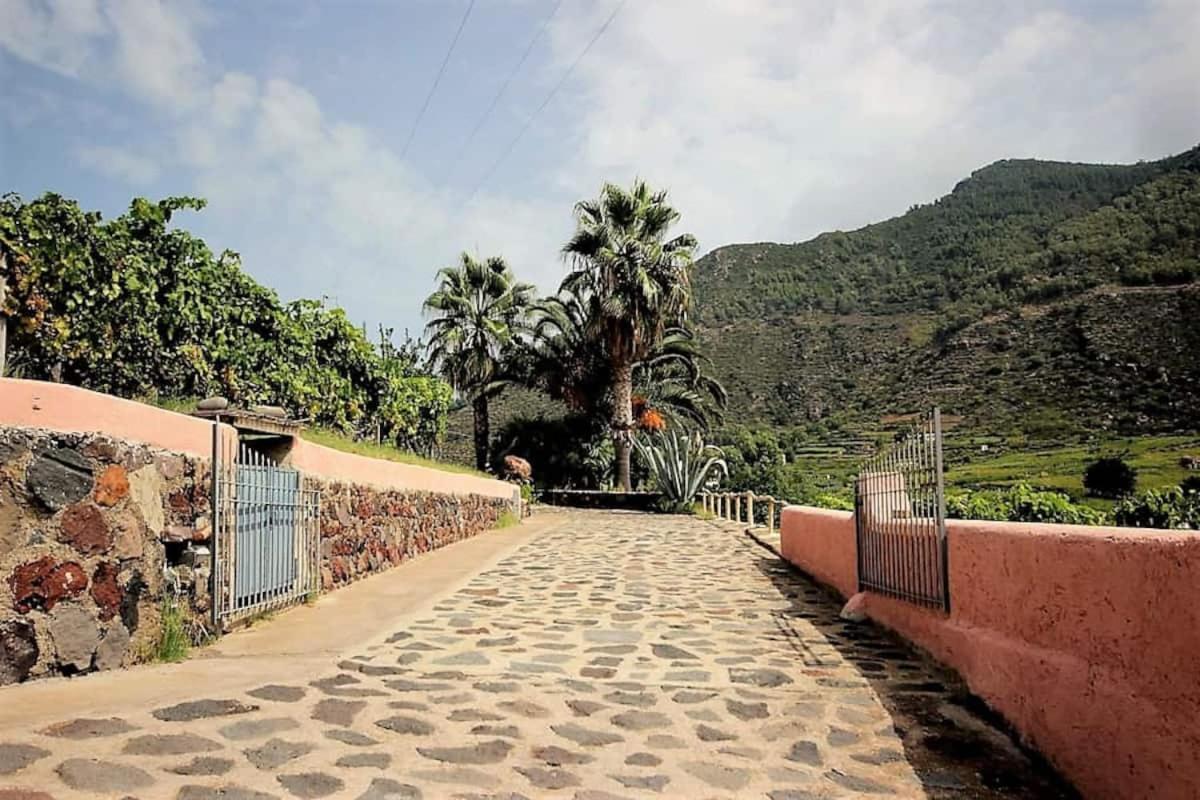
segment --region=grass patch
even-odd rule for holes
[[[184,612],[174,598],[167,597],[162,601],[160,617],[160,626],[159,637],[150,656],[154,662],[175,663],[186,659],[190,651],[191,643],[187,630]]]
[[[711,520],[716,518],[715,514],[705,509],[702,503],[695,503],[692,507],[691,513],[698,518],[702,520]]]
[[[406,464],[479,477],[492,478],[492,476],[464,465],[437,461],[388,445],[365,441],[355,440],[339,432],[317,427],[310,427],[303,431],[302,438],[313,443],[344,452]]]
[[[510,510],[505,510],[498,518],[493,529],[505,529],[519,525],[521,521],[517,514]]]

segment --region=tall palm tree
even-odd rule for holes
[[[616,453],[616,482],[625,491],[630,491],[630,457],[633,427],[632,392],[634,364],[646,357],[660,343],[666,331],[684,321],[690,301],[690,270],[697,241],[690,233],[667,239],[668,231],[681,215],[667,203],[666,191],[653,191],[639,178],[629,190],[606,183],[597,199],[579,202],[575,207],[576,231],[562,250],[574,269],[564,280],[560,291],[576,295],[587,304],[589,332],[602,344],[612,372],[610,425]]]
[[[458,266],[444,268],[438,272],[439,287],[425,301],[424,310],[433,316],[426,326],[430,351],[430,362],[457,391],[472,403],[474,419],[474,443],[476,467],[482,471],[488,467],[489,432],[488,401],[505,385],[504,358],[519,332],[524,328],[529,307],[535,295],[534,286],[516,281],[511,270],[500,256],[480,261],[463,252]]]

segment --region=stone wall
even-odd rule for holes
[[[512,509],[512,500],[495,497],[377,489],[357,484],[318,481],[321,491],[321,569],[322,591],[333,589],[396,565],[414,556],[475,535],[494,527],[504,512]]]
[[[210,534],[208,465],[199,459],[93,434],[76,434],[0,426],[0,685],[53,674],[71,675],[128,664],[150,654],[159,634],[160,603],[165,594],[183,593],[182,605],[198,621],[208,608],[206,563],[193,558]]]

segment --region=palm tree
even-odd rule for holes
[[[444,268],[438,272],[439,286],[424,302],[425,312],[434,315],[426,327],[430,351],[430,362],[457,391],[472,403],[474,419],[474,448],[477,469],[487,470],[489,435],[488,401],[506,384],[507,376],[503,367],[506,354],[525,325],[528,308],[534,297],[534,286],[516,281],[509,267],[500,256],[480,261],[463,252],[458,266]]]
[[[625,491],[631,490],[630,474],[633,422],[632,399],[633,367],[655,349],[668,329],[684,322],[690,301],[690,269],[697,239],[688,233],[667,240],[668,229],[679,219],[680,213],[668,204],[666,191],[653,191],[639,178],[629,190],[606,183],[598,199],[580,202],[575,206],[576,230],[562,251],[573,262],[573,271],[564,279],[560,291],[577,296],[586,305],[589,332],[602,346],[611,370],[611,403],[610,426],[615,448],[617,484]]]

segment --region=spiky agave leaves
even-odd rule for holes
[[[723,476],[728,475],[728,469],[721,450],[714,446],[704,444],[699,435],[670,430],[642,439],[635,440],[635,446],[640,457],[644,459],[656,484],[675,508],[688,507],[693,503],[698,492],[713,473]]]

